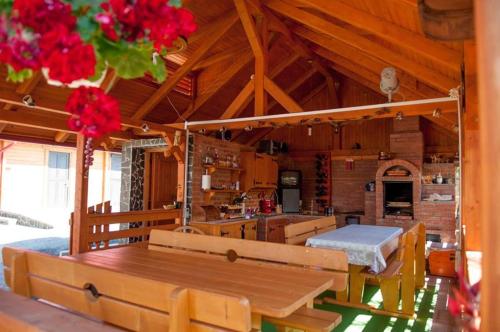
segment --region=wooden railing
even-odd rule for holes
[[[88,214],[85,219],[85,226],[80,230],[85,233],[85,240],[87,251],[92,251],[127,245],[132,245],[142,247],[147,247],[150,231],[154,229],[173,230],[181,225],[175,223],[180,221],[182,214],[182,210],[178,209],[165,210],[161,209],[111,213],[111,206],[109,202],[105,202],[88,208]]]

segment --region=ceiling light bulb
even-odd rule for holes
[[[206,129],[202,128],[204,129],[201,129],[197,132],[200,134],[204,135],[206,133]]]
[[[31,95],[26,95],[22,98],[22,102],[27,106],[32,107],[36,106],[35,101]]]
[[[403,120],[404,115],[403,114],[402,112],[398,112],[396,115],[396,120]]]
[[[441,109],[439,108],[435,108],[437,109],[434,109],[432,116],[436,118],[440,118],[440,117],[442,113],[441,114]]]
[[[253,130],[253,127],[249,125],[250,126],[247,126],[243,129],[248,132],[249,132]]]
[[[312,136],[312,126],[308,126],[308,136]]]
[[[150,129],[147,123],[143,123],[141,126],[142,131],[145,133],[149,132],[150,130]]]

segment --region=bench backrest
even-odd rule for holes
[[[284,229],[285,233],[285,242],[288,244],[304,244],[309,237],[329,231],[336,229],[336,220],[335,216],[328,217],[302,222],[297,223],[293,223],[286,225]]]
[[[80,313],[91,316],[111,324],[133,331],[170,331],[212,331],[215,325],[222,331],[249,331],[251,327],[251,315],[249,302],[246,298],[232,295],[219,294],[193,289],[182,288],[172,284],[112,271],[62,258],[58,258],[39,253],[5,247],[3,254],[5,280],[12,291],[20,295],[42,299]]]
[[[344,251],[290,245],[267,242],[247,240],[194,234],[182,233],[159,230],[151,230],[148,249],[169,252],[189,251],[193,254],[204,255],[209,254],[221,259],[251,264],[272,264],[286,269],[295,268],[308,268],[319,269],[331,272],[334,281],[332,289],[338,291],[343,290],[347,287],[348,265],[347,255]]]

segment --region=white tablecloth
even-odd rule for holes
[[[306,243],[307,246],[342,250],[346,252],[350,264],[370,266],[371,270],[377,273],[383,271],[386,267],[386,259],[388,255],[397,249],[399,235],[403,233],[403,229],[398,227],[375,226],[367,225],[349,225],[339,229],[314,236],[308,239]]]

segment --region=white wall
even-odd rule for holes
[[[4,152],[2,170],[2,178],[0,208],[1,210],[19,213],[45,222],[55,226],[69,229],[68,222],[70,214],[73,210],[75,189],[75,171],[76,149],[56,146],[16,142],[13,146]],[[47,195],[48,159],[49,151],[65,152],[70,154],[69,184],[69,194],[67,206],[55,208],[47,205]],[[111,172],[110,152],[96,151],[94,155],[94,163],[90,170],[89,183],[89,206],[101,203],[103,196],[103,166],[105,167],[106,177],[104,187],[104,200],[111,200],[111,176],[116,176],[117,171]],[[117,190],[116,183],[113,189],[113,195],[119,199],[119,186]],[[104,166],[104,156],[107,160]],[[11,142],[5,142],[5,146]]]

